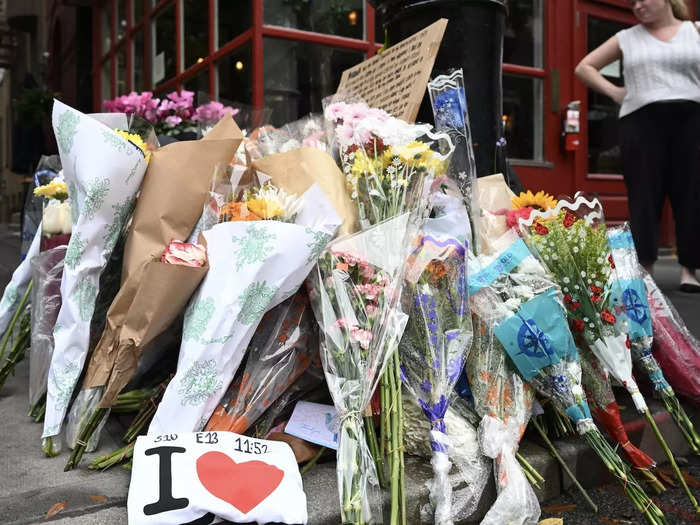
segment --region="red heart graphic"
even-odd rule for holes
[[[241,463],[237,463],[227,455],[220,452],[212,451],[204,454],[198,458],[196,464],[198,477],[205,488],[216,497],[229,503],[245,514],[249,512],[269,496],[280,484],[284,476],[284,471],[264,462],[255,460]]]

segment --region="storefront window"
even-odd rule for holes
[[[101,69],[101,92],[102,100],[108,100],[112,98],[111,91],[111,61],[108,57],[103,63]],[[102,109],[100,104],[99,110]]]
[[[508,156],[513,159],[543,160],[543,134],[542,117],[543,113],[542,102],[543,97],[542,88],[543,81],[538,78],[505,74],[503,78],[503,120]]]
[[[140,30],[134,34],[132,40],[132,59],[133,69],[132,86],[134,91],[142,91],[145,89],[144,66],[144,37],[143,30]]]
[[[132,14],[133,23],[136,24],[142,19],[144,11],[144,7],[143,0],[132,0],[133,16]]]
[[[217,9],[216,16],[218,32],[218,47],[222,46],[250,28],[252,24],[251,9],[251,2],[247,1],[239,2],[234,2],[230,0],[217,0],[216,5]]]
[[[308,113],[322,111],[321,102],[323,98],[335,92],[343,71],[362,61],[365,57],[362,52],[334,48],[311,43],[265,38],[264,43],[264,105],[272,109],[271,124],[280,125],[297,119]]]
[[[123,44],[117,52],[117,77],[116,90],[118,95],[123,94],[127,92],[126,85],[126,48]]]
[[[508,63],[539,68],[543,67],[543,32],[542,28],[543,10],[543,0],[506,0],[507,16],[504,37],[503,62]]]
[[[207,67],[201,71],[197,73],[197,75],[185,81],[183,85],[184,89],[192,91],[196,94],[201,93],[205,93],[208,98],[209,88],[209,71]]]
[[[364,39],[364,0],[264,0],[264,23],[298,29],[360,39]]]
[[[251,80],[252,64],[251,44],[247,44],[227,55],[216,63],[218,94],[218,99],[230,102],[240,102],[246,104],[252,104],[252,84]]]
[[[185,60],[184,65],[184,70],[195,64],[200,59],[208,55],[209,32],[208,9],[203,8],[202,0],[184,0],[184,56]]]
[[[175,58],[175,10],[174,5],[170,5],[165,9],[153,20],[151,33],[153,42],[152,47],[151,61],[152,67],[152,82],[154,86],[159,84],[168,79],[175,76],[176,71]]]
[[[117,42],[125,36],[127,26],[126,11],[126,0],[117,0],[117,9],[118,7],[117,16]]]
[[[111,18],[111,5],[109,0],[105,5],[101,11],[101,15],[102,25],[101,23],[102,49],[103,53],[108,52],[111,46],[111,28],[110,24]]]

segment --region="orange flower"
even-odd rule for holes
[[[220,209],[219,216],[221,220],[228,221],[253,221],[262,220],[259,216],[249,210],[245,203],[241,202],[229,202]]]
[[[433,260],[427,265],[426,269],[431,275],[434,280],[437,280],[447,275],[447,270],[445,264],[441,261],[437,260]]]

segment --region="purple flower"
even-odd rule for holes
[[[432,388],[432,385],[430,381],[426,379],[420,385],[421,390],[422,390],[427,393],[430,393]]]
[[[418,400],[420,406],[424,414],[429,420],[431,423],[431,429],[444,433],[446,433],[446,429],[444,421],[444,417],[448,407],[449,402],[445,395],[441,395],[439,401],[433,405],[421,399]],[[440,443],[431,440],[431,447],[434,451],[447,452],[446,447]]]
[[[505,138],[506,137],[500,137],[497,141],[495,146],[502,147],[506,146],[507,142]]]
[[[400,379],[402,383],[407,384],[408,380],[406,374],[406,370],[404,366],[402,364],[400,367]]]

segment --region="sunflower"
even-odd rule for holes
[[[550,195],[541,190],[534,195],[529,189],[527,192],[521,192],[520,195],[512,198],[511,203],[514,210],[522,209],[528,207],[541,211],[546,211],[555,208],[558,202]]]

